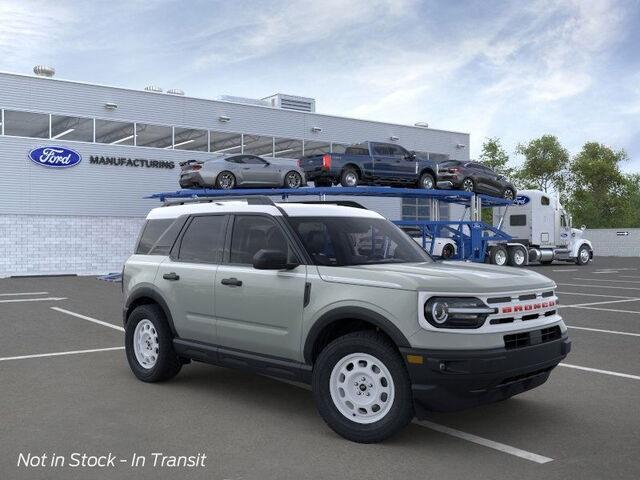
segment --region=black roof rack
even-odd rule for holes
[[[316,201],[310,200],[301,201],[295,200],[290,203],[307,204],[326,204],[356,208],[368,210],[368,208],[357,202],[349,200],[320,200]]]
[[[192,197],[170,198],[165,199],[164,206],[168,206],[181,205],[195,203],[224,203],[230,201],[244,200],[249,205],[266,205],[275,206],[275,202],[267,196],[259,195],[253,196],[249,196],[230,196],[208,197],[202,197],[196,196]]]

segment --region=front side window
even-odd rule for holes
[[[248,164],[259,165],[266,165],[267,163],[266,161],[259,157],[253,156],[245,156],[242,163]]]
[[[213,216],[200,216],[194,217],[187,227],[181,241],[178,256],[178,261],[198,263],[219,263],[221,259],[221,255],[224,243],[224,236],[227,217],[223,215],[215,215]]]
[[[252,215],[240,215],[235,217],[231,241],[231,245],[229,262],[232,264],[240,264],[251,265],[255,254],[262,249],[284,251],[292,262],[294,256],[286,237],[281,227],[268,217]]]
[[[398,228],[386,219],[378,218],[346,217],[289,217],[289,220],[310,256],[316,265],[339,266],[347,266],[390,263],[431,262],[431,257],[411,239]]]

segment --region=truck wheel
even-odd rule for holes
[[[587,245],[582,245],[579,250],[576,259],[576,264],[579,265],[584,265],[588,264],[591,259],[590,250]]]
[[[141,305],[133,310],[129,316],[125,329],[125,349],[128,362],[132,371],[137,378],[145,382],[157,382],[167,380],[175,376],[181,369],[182,363],[173,348],[172,335],[167,323],[164,313],[158,305]]]
[[[343,187],[357,187],[359,179],[356,170],[351,167],[348,167],[343,170],[341,174],[341,178],[340,182]]]
[[[376,331],[360,331],[345,335],[331,342],[320,354],[314,366],[312,384],[314,398],[318,411],[327,424],[338,434],[351,441],[362,443],[372,443],[379,442],[391,436],[407,425],[414,416],[412,393],[408,373],[398,352],[385,336]]]
[[[509,265],[515,267],[522,267],[526,262],[526,253],[524,249],[520,247],[510,247],[508,251],[509,256],[508,261]]]
[[[503,266],[507,264],[508,260],[508,254],[507,250],[504,246],[500,245],[496,245],[492,247],[491,246],[489,258],[491,263],[499,266]]]
[[[435,187],[435,181],[433,175],[429,173],[423,173],[420,178],[418,184],[419,188],[423,189],[427,189],[427,190],[436,188]]]

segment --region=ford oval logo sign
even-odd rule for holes
[[[34,149],[29,152],[28,156],[31,161],[42,166],[54,168],[67,168],[72,167],[80,163],[82,159],[81,155],[75,151],[67,148],[55,146],[50,146],[46,147],[39,147]]]
[[[514,204],[520,206],[525,205],[530,202],[530,198],[528,196],[524,195],[517,195],[514,201]]]

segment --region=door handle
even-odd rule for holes
[[[222,285],[233,286],[242,286],[242,281],[234,277],[230,278],[225,278],[221,280]]]
[[[163,279],[172,281],[176,281],[180,279],[179,275],[178,275],[174,272],[169,272],[171,273],[167,273],[163,274]]]

